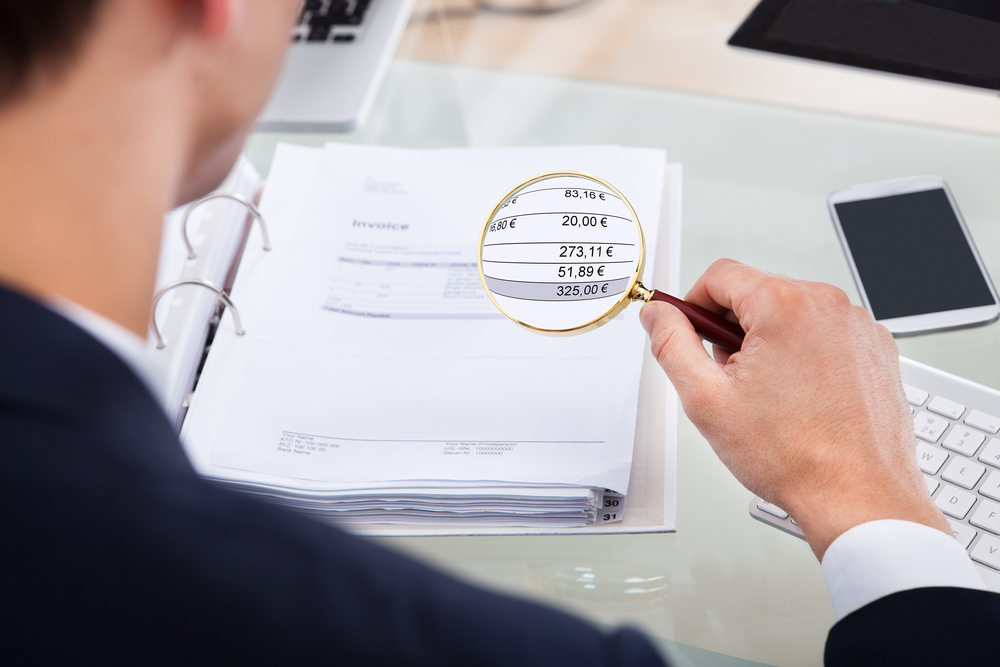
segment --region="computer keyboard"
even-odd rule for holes
[[[360,37],[360,30],[365,14],[369,7],[371,0],[305,0],[302,4],[299,21],[292,31],[291,42],[328,43],[351,43]]]
[[[955,537],[966,549],[978,567],[987,587],[1000,593],[1000,392],[902,357],[900,363],[904,388],[914,421],[917,460],[931,495],[950,523]],[[792,518],[780,508],[755,497],[750,504],[750,514],[755,518],[801,538],[803,534]]]

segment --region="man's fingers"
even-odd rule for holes
[[[723,375],[717,362],[709,356],[689,320],[675,307],[663,302],[651,301],[644,305],[640,313],[640,321],[650,337],[652,353],[684,400],[690,394],[699,393],[715,385]]]
[[[751,268],[734,260],[726,259],[721,259],[714,262],[698,279],[694,285],[683,298],[687,301],[700,306],[718,314],[721,314],[732,311],[732,300],[726,297],[724,292],[713,296],[712,292],[718,290],[718,285],[724,280],[728,282],[728,277],[739,273],[744,268]],[[714,289],[709,288],[710,278]]]
[[[718,314],[727,315],[734,313],[738,321],[746,326],[746,315],[745,298],[767,282],[782,279],[731,259],[720,259],[713,263],[709,268],[697,281],[685,297],[686,301],[696,304]]]

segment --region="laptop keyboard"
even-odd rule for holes
[[[292,30],[291,42],[328,43],[349,43],[355,41],[360,35],[359,29],[372,0],[305,0],[302,4],[302,8],[298,23]]]
[[[982,570],[988,587],[1000,590],[1000,507],[1000,392],[901,357],[900,362],[906,396],[913,418],[918,465],[923,473],[928,491],[951,525],[955,537]],[[797,524],[781,509],[756,497],[750,504],[750,514],[759,520],[801,537]]]

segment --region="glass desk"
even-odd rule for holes
[[[398,58],[392,66],[366,128],[349,135],[257,133],[245,150],[265,176],[277,141],[319,145],[328,140],[419,147],[612,143],[663,148],[684,167],[682,291],[687,290],[713,260],[728,256],[779,274],[836,284],[860,302],[825,208],[829,192],[856,183],[919,174],[939,174],[949,182],[992,276],[1000,276],[1000,202],[995,195],[1000,176],[1000,137],[792,109],[662,89]],[[678,437],[678,533],[646,536],[560,537],[393,538],[383,542],[482,585],[540,600],[606,625],[630,624],[655,637],[677,665],[820,665],[827,632],[835,620],[818,564],[804,542],[750,519],[747,508],[751,495],[732,478],[694,427],[681,414]],[[899,340],[901,354],[993,387],[1000,387],[1000,325]],[[627,578],[647,579],[646,592],[628,592]],[[598,585],[586,590],[578,579]]]

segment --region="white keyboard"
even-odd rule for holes
[[[986,586],[1000,593],[1000,392],[900,356],[901,374],[914,421],[917,459],[932,497],[949,521],[956,539],[964,546],[979,569]],[[792,518],[780,508],[755,497],[749,507],[752,517],[799,537],[803,534]]]

